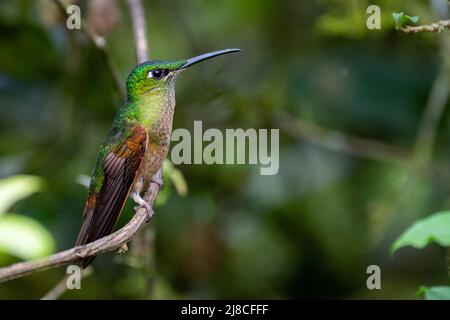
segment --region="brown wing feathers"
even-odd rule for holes
[[[99,193],[89,196],[86,204],[83,223],[76,245],[81,245],[92,242],[111,233],[114,226],[127,199],[129,193],[143,160],[146,149],[147,135],[144,129],[138,127],[128,139],[108,153],[103,163],[104,175],[104,181]],[[82,265],[85,267],[91,263],[94,258],[88,258],[83,261]]]

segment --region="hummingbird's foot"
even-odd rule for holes
[[[147,221],[150,221],[154,214],[154,212],[150,204],[145,201],[140,195],[138,192],[132,192],[131,195],[132,200],[138,205],[138,209],[139,207],[143,207],[146,209],[147,213]]]
[[[157,184],[159,188],[159,190],[162,190],[164,187],[164,182],[162,178],[155,176],[151,179],[151,182]]]
[[[117,255],[118,254],[121,255],[127,252],[128,251],[128,247],[126,243],[125,243],[120,247],[116,250]]]

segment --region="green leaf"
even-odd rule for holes
[[[391,15],[393,15],[393,18],[395,22],[396,28],[398,28],[400,24],[400,20],[401,18],[404,14],[404,12],[395,13],[395,12]]]
[[[166,183],[166,187],[161,190],[158,195],[156,199],[155,206],[159,206],[163,205],[167,202],[170,197],[171,191],[169,187],[172,183],[174,185],[175,189],[179,195],[183,197],[187,195],[188,191],[188,187],[185,179],[181,171],[174,166],[171,161],[166,159],[163,164],[163,168],[164,182]]]
[[[0,251],[17,257],[26,260],[37,258],[51,254],[54,250],[55,246],[55,242],[51,234],[40,223],[29,217],[8,213],[0,218]]]
[[[419,16],[406,16],[412,23],[416,24],[418,23],[420,19]]]
[[[419,294],[423,294],[426,300],[450,300],[450,287],[448,286],[440,286],[428,287],[424,286],[419,289],[418,295]]]
[[[183,197],[187,195],[188,193],[188,188],[187,183],[181,171],[173,165],[170,161],[166,160],[164,163],[164,170],[167,174],[170,180],[173,184],[178,194]]]
[[[401,12],[397,13],[392,13],[395,23],[397,29],[405,26],[410,23],[415,24],[417,24],[418,23],[420,19],[419,16],[409,16],[405,14],[403,13],[405,12]]]
[[[423,248],[430,243],[434,242],[442,246],[446,247],[450,246],[450,211],[445,211],[430,215],[430,216],[417,221],[402,234],[393,244],[391,248],[391,252],[394,252],[401,248],[409,245],[415,248],[419,249]]]
[[[43,180],[39,177],[27,175],[16,175],[0,180],[0,215],[4,213],[14,204],[18,201],[25,198],[38,191],[42,188],[43,184]]]

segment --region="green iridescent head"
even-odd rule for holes
[[[240,51],[240,49],[226,49],[222,50],[204,54],[188,59],[172,61],[165,61],[153,60],[142,63],[135,67],[129,76],[126,82],[128,99],[130,101],[134,101],[148,94],[168,88],[175,85],[175,80],[180,73],[189,67],[199,62],[221,55]]]

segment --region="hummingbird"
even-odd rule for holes
[[[225,49],[204,54],[188,59],[169,61],[151,60],[137,65],[132,71],[126,80],[127,101],[119,110],[107,135],[100,147],[99,154],[93,171],[83,214],[83,221],[75,246],[83,245],[94,241],[112,233],[114,226],[118,219],[126,201],[130,196],[137,205],[145,207],[150,218],[153,211],[150,206],[142,197],[149,183],[153,181],[161,188],[163,184],[162,180],[154,177],[168,154],[172,129],[172,123],[175,106],[175,84],[178,76],[185,70],[193,65],[205,60],[222,55],[240,51],[240,49]],[[87,267],[95,257],[83,258],[80,264],[83,268]]]

